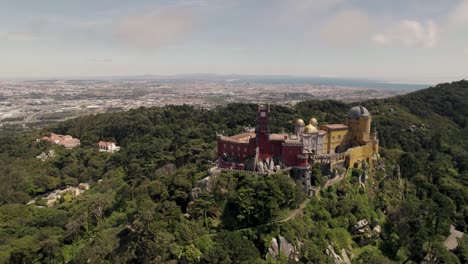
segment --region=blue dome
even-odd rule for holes
[[[370,115],[369,111],[364,107],[359,105],[352,108],[351,109],[349,112],[348,117],[350,119],[358,119],[361,117],[369,117]]]

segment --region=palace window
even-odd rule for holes
[[[231,150],[235,148],[233,147],[235,146],[231,145]]]
[[[244,151],[245,152],[247,152],[247,148],[245,146]]]
[[[341,140],[341,135],[340,136],[339,134],[338,139]]]
[[[240,146],[239,147],[238,145],[237,150],[240,151]]]

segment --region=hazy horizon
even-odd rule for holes
[[[447,82],[459,81],[466,78],[457,79],[457,77],[450,77],[440,78],[440,81],[420,81],[422,82],[400,79],[382,79],[354,76],[315,76],[283,74],[242,74],[237,73],[227,74],[208,73],[205,73],[162,74],[147,74],[125,75],[124,74],[118,75],[96,75],[82,76],[78,75],[60,76],[24,76],[10,77],[0,76],[0,81],[30,81],[53,80],[98,80],[102,79],[109,80],[144,79],[194,79],[239,78],[256,78],[260,77],[271,78],[277,78],[318,79],[355,80],[379,83],[418,85],[425,85],[429,86]]]
[[[4,1],[0,0],[0,78],[24,78],[33,79],[56,78],[73,78],[101,76],[168,75],[207,72],[216,74],[285,75],[314,77],[353,78],[380,80],[390,82],[431,84],[466,79],[468,66],[468,0],[399,0],[393,1],[359,0],[298,0],[292,1],[268,0],[251,1],[241,0],[230,1],[216,0],[146,0],[128,1],[114,0],[90,1]]]

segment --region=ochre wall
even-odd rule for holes
[[[345,153],[345,157],[349,156],[349,167],[353,167],[356,162],[365,160],[372,164],[372,160],[374,152],[373,153],[374,147],[374,142],[370,142],[365,145],[352,148],[348,149]]]
[[[360,139],[361,143],[369,141],[370,137],[371,119],[371,117],[362,117],[359,119],[359,123]]]
[[[337,146],[341,145],[348,132],[347,128],[346,130],[330,130],[329,133],[329,137],[328,135],[329,140],[328,149],[327,153],[330,154],[335,153],[335,150]]]

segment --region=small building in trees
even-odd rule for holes
[[[42,139],[38,139],[38,141],[43,140],[43,141],[47,141],[53,144],[62,145],[67,148],[73,148],[80,145],[80,141],[78,138],[74,138],[70,135],[64,135],[52,133],[51,133],[46,136],[45,135]]]
[[[120,150],[120,147],[115,144],[117,143],[112,142],[100,141],[96,144],[98,144],[99,150],[100,152],[104,152],[113,153]]]

